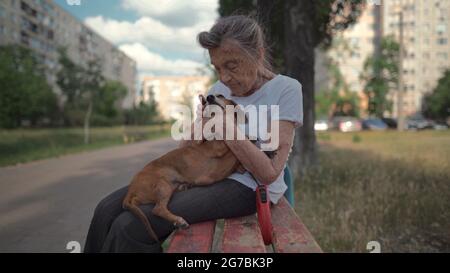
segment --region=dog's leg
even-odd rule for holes
[[[158,201],[152,211],[154,215],[156,215],[167,220],[172,223],[178,228],[186,228],[190,225],[181,217],[175,215],[168,210],[167,206],[174,190],[169,183],[161,183],[158,189]]]

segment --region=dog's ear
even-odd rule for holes
[[[202,105],[206,105],[207,102],[204,96],[200,94],[199,97],[200,101]]]
[[[218,98],[221,98],[227,101],[233,105],[233,106],[237,106],[237,104],[232,100],[227,99],[222,95],[218,95]]]

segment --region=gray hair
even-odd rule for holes
[[[236,41],[242,50],[255,62],[259,57],[259,49],[261,48],[266,49],[265,39],[263,30],[256,20],[244,15],[234,15],[230,16],[224,17],[218,20],[209,31],[204,31],[198,34],[198,41],[201,46],[206,49],[211,49],[218,48],[224,40],[229,39]],[[263,67],[270,71],[272,70],[267,49],[265,52],[263,62]]]

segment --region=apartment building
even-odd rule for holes
[[[181,118],[180,109],[183,106],[187,106],[191,108],[191,110],[195,111],[195,107],[198,103],[198,94],[206,94],[210,84],[210,78],[206,76],[151,76],[143,78],[141,93],[136,103],[142,102],[156,101],[158,104],[158,108],[159,112],[164,119],[175,119],[179,120]]]
[[[56,73],[58,69],[58,47],[62,46],[67,48],[68,54],[72,60],[81,65],[86,65],[88,61],[94,58],[99,58],[103,65],[103,75],[108,79],[122,82],[128,88],[128,94],[122,103],[123,108],[130,108],[136,99],[136,62],[108,41],[81,22],[51,0],[1,0],[0,5],[0,45],[11,44],[20,44],[33,50],[40,61],[46,65],[47,77],[49,82],[54,88],[56,93],[59,93],[56,83]]]
[[[405,53],[403,64],[403,76],[404,88],[402,109],[405,115],[411,115],[421,111],[423,98],[425,94],[432,91],[436,86],[439,79],[446,69],[450,68],[450,46],[449,42],[450,36],[450,0],[384,0],[382,1],[368,1],[365,10],[356,24],[335,37],[335,47],[326,53],[331,58],[337,61],[339,67],[351,90],[360,94],[360,98],[364,98],[363,93],[364,83],[358,78],[362,71],[364,62],[368,56],[375,54],[382,36],[392,35],[399,43],[400,23],[400,10],[403,14],[403,42]],[[391,90],[388,97],[393,103],[392,116],[396,118],[398,114],[397,95],[397,90]]]
[[[385,0],[383,7],[383,27],[385,35],[393,35],[398,41],[400,30],[400,10],[403,15],[403,42],[405,50],[405,54],[403,64],[403,77],[404,83],[403,110],[407,116],[421,110],[424,94],[431,92],[436,86],[439,80],[442,76],[445,70],[450,68],[450,63],[449,59],[450,51],[450,1],[446,0]],[[391,92],[390,97],[394,102],[394,114],[397,114],[397,97],[395,92]]]
[[[382,15],[380,5],[371,4],[367,4],[357,22],[344,31],[337,33],[333,40],[332,48],[324,54],[322,52],[322,59],[328,60],[323,62],[328,66],[327,61],[335,63],[339,69],[350,91],[357,93],[360,100],[360,113],[363,117],[367,115],[366,109],[369,101],[364,93],[364,82],[360,81],[360,76],[364,68],[364,63],[368,57],[374,56],[379,47],[382,35]]]

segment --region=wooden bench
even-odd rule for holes
[[[288,168],[285,172],[285,181],[288,185],[289,189],[283,198],[279,201],[277,205],[273,205],[271,209],[273,230],[273,244],[265,247],[259,227],[256,214],[244,217],[205,222],[191,225],[188,229],[176,231],[171,238],[168,246],[165,252],[172,253],[207,253],[211,252],[220,253],[301,253],[321,253],[321,249],[308,230],[289,203],[288,198],[293,204],[293,185],[290,176]]]

